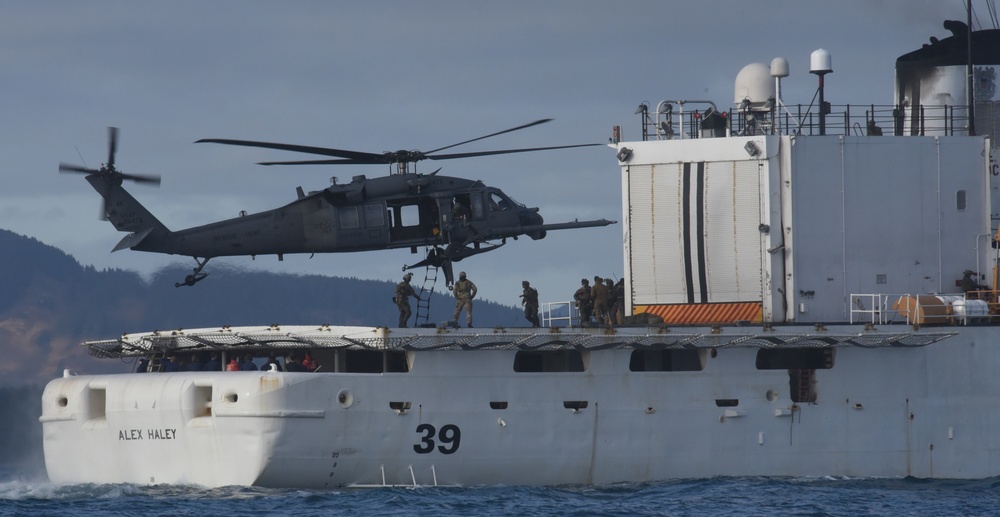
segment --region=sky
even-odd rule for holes
[[[891,104],[894,60],[936,37],[950,36],[941,24],[946,19],[965,19],[964,0],[842,0],[568,1],[258,1],[87,2],[44,1],[0,1],[0,227],[63,249],[85,265],[131,270],[147,275],[172,262],[194,266],[192,258],[129,251],[109,252],[124,235],[99,218],[100,200],[81,175],[57,173],[59,162],[98,167],[107,157],[107,126],[121,128],[116,164],[125,173],[161,175],[161,187],[127,184],[126,188],[170,229],[176,230],[278,207],[294,200],[297,185],[307,191],[325,188],[333,177],[388,174],[383,166],[259,166],[256,161],[318,158],[284,151],[193,143],[200,138],[249,139],[371,152],[405,149],[431,150],[547,117],[553,122],[456,148],[451,152],[608,142],[613,126],[621,125],[625,141],[639,138],[638,104],[666,99],[709,99],[721,107],[732,106],[734,77],[744,65],[785,56],[792,72],[781,84],[785,104],[810,104],[817,78],[808,73],[810,52],[820,48],[830,51],[834,72],[826,77],[826,100],[834,104]],[[597,147],[419,163],[417,171],[480,180],[539,210],[548,223],[601,218],[622,221],[621,178],[613,148]],[[583,277],[623,275],[622,224],[602,228],[555,231],[539,242],[524,238],[454,265],[478,285],[481,298],[516,306],[523,279],[539,288],[541,302],[569,300]],[[206,271],[218,264],[273,271],[399,281],[402,266],[421,259],[404,249],[345,254],[213,259]]]

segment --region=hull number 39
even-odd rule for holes
[[[437,429],[433,425],[424,423],[417,426],[416,431],[420,436],[420,442],[413,445],[414,451],[419,454],[427,454],[432,452],[436,449],[443,454],[451,454],[457,451],[460,445],[461,437],[461,432],[459,427],[453,424],[446,424]]]

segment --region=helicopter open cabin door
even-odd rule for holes
[[[424,196],[414,197],[410,196],[386,202],[390,219],[390,239],[393,244],[416,246],[436,244],[440,242],[440,212],[437,200],[430,196]]]

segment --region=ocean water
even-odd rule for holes
[[[1000,514],[1000,478],[972,481],[933,481],[913,479],[753,478],[720,478],[599,486],[525,487],[488,486],[452,488],[337,489],[327,491],[230,487],[211,489],[190,486],[82,485],[57,486],[49,483],[42,472],[25,473],[11,468],[0,470],[0,515],[101,517],[106,516],[227,516],[293,515],[299,517],[316,515],[411,516],[648,516],[671,515],[754,516],[794,515],[799,516],[871,516],[930,515],[983,516]]]

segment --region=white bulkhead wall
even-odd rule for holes
[[[991,247],[989,150],[983,137],[759,136],[621,143],[633,152],[622,166],[627,295],[635,305],[761,302],[764,322],[847,322],[851,294],[907,294],[960,293],[958,282],[967,268],[988,275],[993,269],[995,252]],[[744,146],[752,140],[762,152],[752,158]],[[698,174],[703,198],[698,201]]]
[[[633,152],[626,163],[622,163],[626,277],[629,297],[635,305],[763,302],[765,322],[770,320],[772,300],[763,295],[772,291],[772,257],[766,250],[781,242],[781,233],[769,230],[767,223],[778,185],[777,174],[769,174],[772,168],[776,171],[778,136],[741,137],[622,143]],[[751,141],[759,152],[753,156],[745,147]]]
[[[865,293],[899,294],[961,293],[956,283],[966,269],[987,273],[992,270],[988,160],[988,149],[983,137],[931,137],[803,136],[788,137],[790,144],[782,148],[790,154],[783,162],[789,165],[783,176],[791,203],[786,210],[784,251],[786,270],[784,292],[787,297],[786,321],[811,322],[847,321],[850,295]]]

